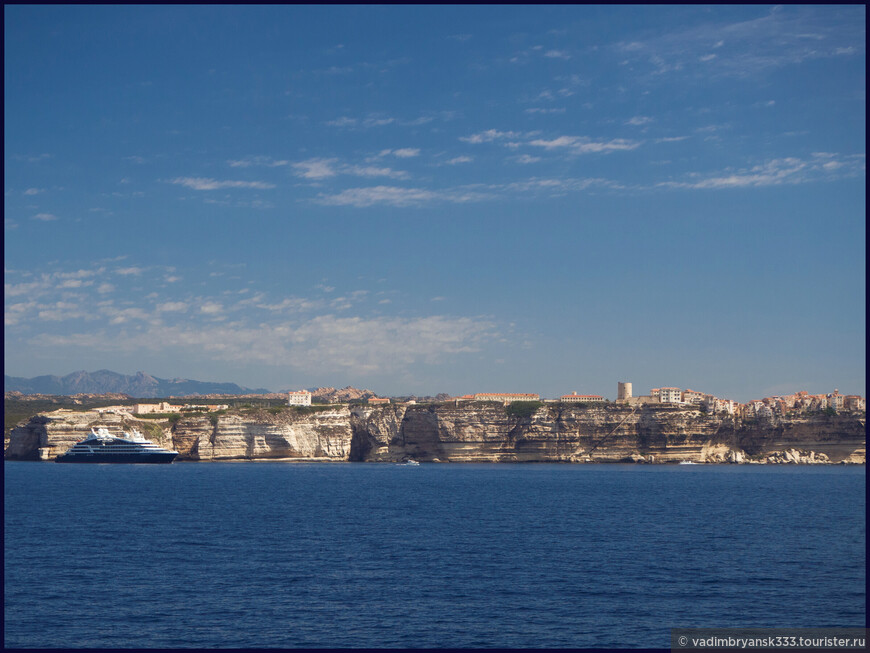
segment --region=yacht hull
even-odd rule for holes
[[[179,453],[175,452],[156,452],[152,453],[131,453],[127,454],[113,453],[104,453],[82,454],[71,455],[65,454],[57,457],[55,461],[61,463],[104,463],[165,464],[172,463]]]

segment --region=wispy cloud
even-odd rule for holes
[[[397,179],[405,179],[409,177],[408,172],[397,170],[384,166],[340,164],[336,158],[330,159],[311,159],[291,164],[298,176],[308,179],[319,180],[335,176],[341,174],[362,177],[385,177]]]
[[[396,118],[377,114],[372,114],[361,119],[345,116],[324,122],[328,126],[347,128],[353,128],[357,127],[368,128],[380,127],[392,124],[397,122]]]
[[[245,168],[254,166],[275,167],[285,166],[289,164],[289,161],[285,160],[277,160],[267,156],[250,156],[237,160],[232,160],[228,161],[229,166]]]
[[[534,107],[532,108],[525,109],[525,113],[534,114],[540,114],[544,115],[549,114],[558,114],[565,113],[566,109],[564,107],[554,108],[550,108]]]
[[[329,309],[323,304],[300,298],[288,298],[276,304],[261,303],[260,308],[268,311],[272,317],[249,319],[245,310],[241,319],[233,322],[214,322],[228,310],[221,302],[207,300],[199,306],[200,319],[187,314],[189,305],[181,301],[158,302],[151,308],[136,306],[119,306],[104,301],[95,312],[91,302],[66,300],[44,303],[30,301],[7,304],[5,314],[6,324],[16,327],[31,315],[45,325],[82,320],[100,320],[103,326],[99,330],[55,332],[42,330],[28,336],[29,344],[47,348],[61,347],[90,353],[123,352],[131,354],[174,353],[181,355],[206,356],[210,359],[280,366],[308,372],[394,373],[404,371],[418,363],[439,364],[451,357],[479,351],[482,346],[501,337],[495,323],[485,318],[442,315],[428,315],[415,317],[339,316],[332,313],[303,316],[300,311]],[[343,309],[370,293],[365,290],[358,290],[336,299]]]
[[[394,170],[388,167],[366,166],[353,165],[344,167],[340,170],[346,174],[364,177],[385,177],[397,179],[405,179],[409,176],[407,172]]]
[[[120,268],[115,270],[116,274],[124,276],[141,276],[144,271],[142,267],[130,266],[132,267]]]
[[[750,20],[736,22],[708,23],[659,35],[648,40],[617,43],[615,50],[626,56],[642,70],[658,76],[677,72],[701,76],[716,75],[746,77],[789,65],[797,65],[809,60],[852,55],[864,48],[863,15],[860,21],[851,21],[841,12],[833,12],[821,7],[777,7],[767,8],[767,14]]]
[[[855,176],[865,173],[865,155],[853,155],[841,157],[830,153],[815,153],[811,159],[802,159],[791,157],[773,159],[755,166],[706,175],[694,174],[684,181],[674,181],[660,182],[655,186],[669,188],[700,189],[726,189],[808,183],[834,179],[845,176]]]
[[[157,312],[186,312],[188,309],[188,304],[185,302],[164,302],[156,306]]]
[[[180,185],[196,190],[214,190],[230,188],[263,189],[270,189],[275,188],[275,184],[259,181],[245,181],[217,180],[209,178],[185,177],[180,177],[168,181],[170,183]]]
[[[325,124],[329,126],[342,127],[352,127],[358,125],[358,120],[354,118],[346,117],[341,117],[336,119],[325,122]]]
[[[417,188],[408,188],[389,186],[378,186],[374,187],[356,188],[347,189],[335,194],[320,194],[314,201],[320,204],[338,206],[367,207],[380,204],[398,207],[418,206],[435,202],[442,202],[461,203],[479,201],[490,198],[488,194],[470,190],[458,190],[440,191]]]
[[[301,162],[293,163],[292,166],[296,171],[296,175],[310,179],[321,179],[334,176],[338,173],[333,169],[333,164],[338,160],[333,158],[331,159],[311,159]]]
[[[635,126],[640,126],[648,124],[653,122],[653,118],[646,116],[635,116],[625,122],[625,124]]]
[[[521,132],[506,131],[502,131],[494,129],[491,129],[468,136],[459,138],[460,141],[466,142],[474,144],[486,143],[500,140],[517,138],[523,135]]]
[[[224,309],[222,304],[215,302],[204,302],[200,307],[200,312],[205,314],[212,315],[217,315],[223,313]]]
[[[54,221],[58,220],[58,217],[52,214],[48,213],[39,213],[35,215],[30,219],[41,221]]]
[[[575,154],[602,153],[617,151],[633,150],[640,146],[640,142],[620,138],[607,141],[594,141],[586,137],[568,136],[561,136],[550,140],[538,139],[530,141],[529,145],[540,147],[550,150],[563,148]]]
[[[392,150],[388,149],[380,151],[380,156],[392,155],[401,158],[408,158],[417,157],[420,153],[420,148],[400,148]]]

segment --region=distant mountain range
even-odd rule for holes
[[[266,389],[252,389],[243,387],[233,383],[217,383],[183,379],[162,379],[140,372],[133,375],[125,375],[106,370],[101,370],[94,372],[78,371],[62,377],[50,375],[28,378],[4,376],[4,392],[16,391],[27,394],[68,395],[83,393],[95,394],[118,393],[140,398],[217,394],[263,394],[271,392]]]

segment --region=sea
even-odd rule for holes
[[[11,648],[669,648],[672,627],[864,627],[866,619],[865,466],[471,464],[297,463],[263,462],[150,465],[69,465],[5,462],[4,645]]]

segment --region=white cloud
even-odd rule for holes
[[[232,167],[242,167],[244,168],[254,166],[277,167],[289,165],[289,161],[285,160],[276,160],[271,157],[265,156],[250,156],[239,160],[231,160],[227,163]]]
[[[393,150],[392,154],[397,157],[404,158],[415,157],[420,154],[420,148],[401,148],[399,149]]]
[[[4,324],[8,326],[13,326],[24,320],[27,314],[32,312],[38,307],[38,303],[34,301],[23,302],[5,306],[4,311]]]
[[[325,122],[325,124],[329,126],[346,127],[350,127],[356,125],[358,121],[356,119],[347,117],[342,117],[337,119]]]
[[[548,108],[534,107],[525,110],[526,113],[533,114],[552,114],[563,113],[567,110],[564,107],[560,108]]]
[[[558,58],[567,60],[571,58],[570,54],[565,51],[555,50],[550,50],[546,52],[545,51],[544,56],[550,58]]]
[[[124,324],[132,320],[149,321],[150,316],[143,309],[136,307],[122,309],[118,309],[110,306],[106,306],[101,311],[110,318],[109,323],[112,325]]]
[[[409,176],[407,172],[394,170],[387,167],[363,166],[346,166],[341,169],[341,172],[355,176],[370,177],[374,177],[383,176],[398,179],[405,179]]]
[[[533,156],[527,154],[523,154],[513,158],[515,161],[522,164],[529,164],[539,162],[542,158]]]
[[[380,176],[398,179],[405,179],[409,176],[407,172],[386,167],[337,164],[337,159],[312,159],[292,164],[298,176],[310,179],[322,179],[342,174],[364,177],[376,177]]]
[[[652,118],[645,116],[636,116],[626,121],[626,125],[641,126],[653,122]]]
[[[222,304],[215,302],[205,302],[200,308],[200,312],[205,314],[212,315],[216,315],[222,313],[224,309],[223,308]]]
[[[275,188],[274,184],[258,181],[249,182],[245,181],[237,181],[227,180],[221,181],[208,178],[180,177],[168,181],[170,183],[180,185],[197,190],[214,190],[228,188],[242,188],[265,189]]]
[[[455,165],[463,163],[467,163],[473,161],[473,157],[462,155],[463,156],[458,156],[451,159],[445,162],[446,164],[451,165]]]
[[[184,302],[167,302],[156,305],[158,312],[186,312],[188,309],[188,304]]]
[[[123,276],[129,276],[131,275],[136,276],[140,276],[144,270],[140,267],[131,266],[127,268],[119,268],[115,270],[116,273]]]
[[[308,300],[308,299],[292,297],[293,298],[286,298],[280,302],[275,304],[255,303],[256,307],[273,312],[296,312],[309,311],[323,306],[323,302]]]
[[[395,122],[395,118],[388,117],[384,118],[369,117],[364,120],[362,124],[367,127],[372,127],[383,126],[391,124]]]
[[[677,137],[664,137],[655,139],[655,143],[673,142],[677,142],[685,140],[690,137],[686,136],[679,136]]]
[[[30,218],[34,220],[47,221],[53,221],[58,220],[57,216],[49,213],[39,213],[35,215]]]
[[[412,318],[388,317],[365,318],[322,315],[299,323],[287,322],[252,326],[240,325],[190,325],[185,322],[175,325],[166,325],[153,321],[141,332],[131,333],[106,331],[57,335],[44,333],[34,336],[29,342],[42,347],[74,347],[94,352],[121,351],[129,353],[179,351],[212,359],[290,367],[309,372],[335,371],[359,374],[400,372],[419,362],[437,364],[454,355],[479,351],[483,345],[499,337],[494,324],[484,319],[464,317],[434,316]],[[134,314],[119,312],[116,317],[134,318]]]
[[[337,175],[332,165],[337,159],[309,159],[309,160],[291,164],[296,171],[296,175],[310,179],[320,179]]]
[[[427,203],[446,201],[456,203],[476,201],[489,198],[489,196],[478,192],[470,191],[435,191],[417,188],[408,188],[385,186],[348,189],[333,195],[320,194],[315,202],[326,205],[365,207],[382,204],[399,207],[415,206]]]
[[[90,317],[83,309],[80,305],[69,302],[59,301],[43,307],[37,314],[40,320],[49,321],[62,321]]]
[[[698,174],[691,175],[688,181],[678,181],[661,182],[656,186],[671,188],[700,189],[722,189],[772,186],[776,185],[809,183],[863,174],[865,170],[865,155],[855,155],[833,158],[839,156],[819,152],[813,159],[805,160],[793,157],[777,158],[752,167],[715,174],[701,178]]]
[[[45,192],[45,189],[37,188],[29,188],[24,191],[24,194],[30,196],[39,194]]]
[[[92,285],[93,281],[87,282],[83,281],[80,279],[68,279],[61,282],[58,286],[58,288],[80,288],[88,285]]]
[[[636,64],[637,70],[654,75],[684,71],[697,77],[716,75],[746,77],[815,59],[847,55],[864,50],[864,15],[825,11],[821,8],[769,7],[766,14],[749,20],[732,22],[704,22],[691,27],[660,32],[648,40],[617,44],[616,49],[629,55],[628,63]]]
[[[459,140],[465,142],[476,144],[490,142],[497,140],[508,138],[516,138],[521,136],[520,132],[502,131],[494,129],[490,129],[467,137],[460,137]]]
[[[642,143],[624,139],[613,139],[609,141],[592,141],[586,138],[571,136],[562,136],[551,140],[538,139],[529,142],[530,145],[541,147],[548,149],[566,148],[576,154],[595,153],[631,150],[636,149]]]

